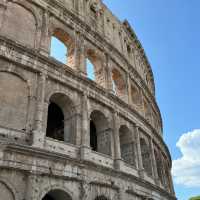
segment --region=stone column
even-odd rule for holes
[[[39,189],[40,186],[39,185],[37,182],[37,179],[39,179],[36,175],[32,174],[29,174],[27,179],[26,186],[25,198],[23,199],[32,200],[36,200],[37,198],[37,196],[40,190]]]
[[[136,136],[137,150],[138,164],[138,168],[139,174],[141,178],[144,178],[144,171],[142,158],[141,149],[140,142],[140,138],[139,127],[137,126],[135,127],[136,131]]]
[[[131,93],[131,82],[129,74],[127,74],[127,90],[128,100],[128,104],[131,105],[132,104]]]
[[[45,95],[46,79],[46,75],[44,74],[40,74],[38,80],[37,97],[36,118],[35,116],[35,126],[33,132],[33,140],[32,145],[36,147],[40,147],[42,148],[44,143],[45,135],[46,134],[43,130],[43,126],[44,112],[44,105]]]
[[[151,137],[150,141],[150,145],[151,153],[152,160],[153,172],[153,177],[155,181],[156,184],[159,185],[159,180],[158,176],[157,167],[155,156],[154,151],[153,139]]]
[[[41,32],[40,39],[41,40],[36,43],[40,43],[39,46],[40,53],[46,56],[48,56],[50,54],[51,36],[49,36],[49,15],[48,11],[44,11],[42,20],[42,24],[40,28],[39,26]]]
[[[75,50],[75,65],[77,69],[77,70],[81,75],[86,76],[87,76],[86,65],[85,48],[84,40],[84,36],[79,32],[76,32]]]
[[[119,133],[119,124],[118,113],[116,112],[114,112],[113,117],[113,131],[114,147],[114,158],[115,162],[114,160],[115,164],[114,162],[116,168],[119,169],[121,168],[122,161],[121,156],[120,142]]]
[[[89,131],[90,129],[89,124],[88,107],[88,97],[86,93],[84,93],[82,99],[82,129],[81,146],[81,159],[87,159],[87,155],[91,152],[90,143],[90,135]]]
[[[110,58],[108,54],[104,55],[106,56],[106,71],[105,69],[106,73],[106,89],[109,91],[107,92],[113,93],[113,89],[112,78],[111,66],[111,62]]]
[[[8,3],[4,0],[0,2],[0,30],[1,32],[1,27],[2,27],[5,16],[5,13],[7,6],[6,4]]]

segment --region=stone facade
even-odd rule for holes
[[[100,0],[0,0],[0,143],[0,200],[148,200],[176,200],[170,171],[171,167],[171,157],[162,137],[162,120],[155,98],[155,89],[152,71],[143,49],[134,32],[127,21],[122,23],[114,16]],[[65,65],[50,56],[52,36],[58,39],[67,47],[67,56]],[[94,67],[95,81],[88,79],[86,59],[90,60]]]

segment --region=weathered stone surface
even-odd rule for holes
[[[50,200],[101,200],[144,199],[167,200],[175,199],[171,174],[171,157],[162,137],[162,120],[155,98],[155,89],[152,71],[141,45],[132,29],[127,21],[122,23],[114,16],[100,0],[22,0],[9,1],[0,0],[0,160],[0,200]],[[50,56],[52,36],[58,39],[67,47],[66,63],[61,63]],[[87,79],[87,59],[93,64],[95,77],[94,81]]]

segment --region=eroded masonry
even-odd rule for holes
[[[100,0],[0,0],[0,200],[176,200],[170,171],[171,167],[171,158],[162,136],[162,120],[155,98],[155,88],[152,70],[144,51],[133,30],[127,21],[121,22],[114,16]],[[51,56],[53,38],[61,42],[66,47],[65,64],[59,61]],[[88,78],[88,62],[93,68],[94,81]]]

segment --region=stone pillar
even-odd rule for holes
[[[91,152],[90,143],[90,135],[89,131],[90,129],[89,124],[88,107],[88,97],[86,93],[83,94],[82,103],[82,130],[81,147],[81,159],[87,159],[87,155]]]
[[[118,113],[116,112],[114,112],[113,117],[113,131],[114,147],[114,158],[115,162],[114,160],[115,164],[114,162],[116,168],[119,169],[121,168],[122,161],[121,156],[120,142],[119,133],[119,124]]]
[[[36,118],[35,116],[35,126],[33,132],[33,140],[32,145],[36,147],[40,147],[42,148],[44,143],[45,135],[46,134],[43,130],[43,126],[44,112],[44,105],[45,95],[46,79],[46,75],[44,74],[40,74],[38,80],[37,97]]]
[[[137,126],[135,127],[136,131],[136,136],[137,150],[138,164],[138,168],[139,174],[141,178],[144,178],[144,171],[142,158],[141,149],[140,142],[140,138],[139,127]]]
[[[127,90],[128,100],[128,104],[131,105],[132,104],[131,91],[131,82],[129,74],[127,74]]]
[[[77,70],[81,75],[86,76],[87,76],[86,65],[85,48],[84,40],[84,36],[79,32],[76,32],[75,47],[75,66],[77,69]]]
[[[113,88],[112,77],[111,66],[111,62],[110,58],[108,54],[106,54],[106,70],[105,68],[106,74],[106,90],[107,88],[108,92],[113,93]]]
[[[51,36],[49,36],[49,16],[48,11],[44,11],[42,20],[42,24],[40,28],[39,26],[41,32],[40,41],[36,43],[40,43],[39,46],[40,53],[46,56],[48,56],[50,53],[51,40]]]
[[[36,179],[40,179],[35,175],[33,174],[29,174],[27,180],[26,187],[25,198],[23,199],[32,200],[37,200],[38,193],[40,192],[40,187],[37,181],[39,181]]]
[[[0,2],[0,30],[1,32],[1,27],[2,27],[5,16],[5,14],[4,14],[6,10],[7,6],[6,4],[8,3],[4,0]]]
[[[154,151],[153,139],[151,137],[150,141],[150,145],[151,153],[152,161],[153,173],[153,177],[155,181],[156,184],[159,185],[159,180],[158,176],[157,167],[155,156]]]

